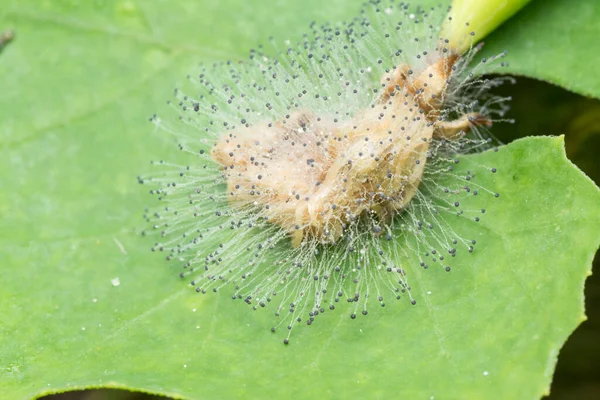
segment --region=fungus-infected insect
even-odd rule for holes
[[[234,209],[253,208],[271,222],[277,224],[292,237],[292,246],[297,247],[303,242],[335,243],[342,237],[350,224],[367,213],[382,226],[387,226],[394,216],[405,209],[417,191],[426,165],[430,145],[433,140],[459,141],[473,126],[492,124],[487,117],[475,112],[461,115],[456,120],[446,121],[440,113],[452,69],[458,59],[457,54],[441,57],[413,78],[411,66],[404,64],[384,74],[381,80],[383,89],[373,105],[347,119],[336,119],[334,115],[316,114],[311,110],[299,110],[274,123],[266,121],[245,129],[234,130],[223,136],[212,150],[213,159],[223,166],[230,203]]]
[[[438,264],[449,272],[448,260],[461,249],[472,251],[476,241],[457,235],[442,214],[451,214],[477,222],[484,211],[461,208],[462,197],[495,193],[477,182],[475,172],[454,172],[460,155],[488,148],[491,140],[485,137],[486,127],[504,114],[504,100],[488,94],[487,90],[505,79],[478,79],[472,62],[478,47],[463,55],[453,53],[437,34],[445,9],[415,10],[402,3],[386,7],[376,1],[358,18],[347,24],[312,26],[314,33],[274,58],[253,50],[248,61],[217,64],[190,78],[192,90],[176,90],[177,101],[171,104],[178,110],[180,123],[170,124],[155,116],[150,120],[175,136],[181,150],[196,156],[190,164],[159,162],[170,170],[156,177],[139,178],[141,183],[156,185],[150,192],[159,198],[164,206],[145,215],[159,239],[152,250],[167,252],[167,259],[183,264],[182,276],[200,293],[231,287],[231,298],[243,300],[255,309],[269,307],[289,330],[300,321],[312,326],[316,316],[339,306],[340,301],[351,303],[349,316],[366,315],[369,304],[385,305],[387,300],[405,297],[414,304],[407,278],[407,269]]]

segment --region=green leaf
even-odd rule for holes
[[[118,387],[191,398],[272,397],[388,397],[401,394],[408,398],[535,398],[547,390],[560,346],[583,318],[582,287],[599,239],[599,190],[565,158],[560,139],[529,139],[468,159],[503,196],[477,205],[490,210],[481,224],[456,224],[480,242],[478,251],[459,260],[452,272],[410,270],[418,306],[399,302],[352,322],[343,312],[324,315],[313,328],[297,327],[290,347],[268,331],[273,319],[268,312],[252,312],[223,296],[200,296],[187,289],[165,262],[148,250],[150,243],[136,235],[149,196],[135,183],[135,175],[148,170],[148,160],[175,155],[171,142],[153,131],[146,118],[162,109],[173,88],[198,61],[238,57],[271,34],[297,39],[310,20],[344,19],[357,13],[359,5],[311,0],[261,9],[231,0],[224,2],[137,3],[132,1],[96,2],[14,2],[0,8],[0,30],[13,27],[17,38],[0,54],[0,279],[3,283],[0,293],[0,391],[6,398],[30,398],[41,394],[87,387]],[[577,90],[598,91],[589,79],[582,84],[563,71],[560,60],[546,67],[553,73],[544,75],[534,68],[527,71]],[[512,55],[525,43],[511,40],[511,30],[488,40],[489,48],[505,40]],[[595,28],[587,19],[587,25],[574,25],[567,40],[576,43]],[[476,165],[495,165],[500,171],[493,176]],[[556,46],[566,46],[566,38],[555,34]],[[589,0],[572,6],[594,8]],[[548,22],[555,27],[561,19],[557,14]],[[525,9],[543,8],[538,0]],[[523,72],[514,60],[510,71]]]
[[[440,32],[440,37],[448,40],[450,47],[460,54],[464,53],[474,43],[480,42],[483,38],[512,16],[523,7],[532,0],[453,0],[451,4],[451,9],[444,23]]]
[[[600,45],[597,39],[600,35],[600,2],[593,0],[570,1],[566,0],[536,0],[532,2],[484,40],[486,44],[484,54],[489,56],[507,50],[509,66],[501,72],[516,75],[522,75],[546,81],[584,95],[600,98],[600,81],[597,76],[597,66],[600,61]]]

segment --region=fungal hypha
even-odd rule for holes
[[[348,314],[354,318],[374,304],[384,306],[388,300],[404,298],[415,304],[408,282],[410,268],[426,268],[433,264],[450,271],[447,261],[461,250],[472,251],[475,241],[455,233],[445,213],[476,221],[480,218],[461,206],[460,199],[466,196],[498,194],[478,184],[474,173],[454,172],[460,155],[489,148],[485,130],[505,112],[504,100],[488,94],[486,90],[502,80],[477,78],[477,70],[486,59],[474,63],[477,46],[464,54],[455,54],[437,34],[446,9],[417,10],[401,3],[389,6],[376,2],[350,23],[317,26],[297,44],[286,43],[285,51],[252,51],[248,60],[215,64],[190,77],[191,90],[175,90],[177,101],[170,103],[177,111],[180,119],[170,124],[155,116],[150,120],[176,137],[181,150],[193,155],[188,164],[159,161],[163,167],[159,176],[140,178],[141,183],[155,185],[150,192],[160,199],[160,210],[147,212],[147,218],[159,238],[152,250],[166,252],[166,258],[184,267],[181,273],[199,293],[223,291],[257,309],[267,307],[277,316],[274,329],[282,324],[290,330],[300,321],[311,325],[318,314],[335,309],[339,302],[350,302]]]

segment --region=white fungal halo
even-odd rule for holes
[[[241,299],[255,308],[270,308],[279,318],[273,329],[283,324],[290,331],[299,321],[311,325],[318,314],[335,309],[340,301],[349,302],[352,319],[374,304],[384,306],[388,300],[406,298],[415,305],[405,272],[414,266],[425,268],[435,264],[449,271],[448,259],[462,249],[471,252],[476,241],[458,235],[440,214],[450,213],[479,222],[473,210],[461,209],[460,201],[464,196],[499,194],[477,184],[476,174],[453,172],[460,155],[490,148],[486,125],[498,120],[506,110],[505,99],[494,97],[486,91],[505,80],[477,78],[477,69],[489,60],[473,63],[477,47],[461,56],[450,53],[436,33],[446,9],[417,10],[404,4],[373,3],[351,23],[317,27],[299,43],[272,55],[251,50],[249,60],[215,64],[190,77],[190,89],[175,91],[177,101],[170,103],[180,116],[173,124],[155,116],[150,120],[176,138],[181,150],[196,156],[192,164],[158,161],[162,168],[157,176],[139,178],[160,201],[158,208],[148,211],[145,218],[153,227],[143,233],[158,237],[152,251],[165,251],[167,259],[183,266],[182,274],[199,293],[226,291],[235,299]]]

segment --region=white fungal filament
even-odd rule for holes
[[[225,135],[212,150],[213,158],[224,167],[230,202],[234,208],[265,208],[264,215],[270,221],[279,225],[291,235],[293,247],[299,246],[305,237],[324,243],[335,243],[344,233],[345,228],[364,213],[375,215],[384,224],[404,209],[416,193],[423,174],[432,138],[455,140],[461,138],[472,125],[490,123],[486,118],[478,114],[460,116],[460,120],[449,122],[440,120],[440,111],[451,70],[459,56],[454,55],[441,58],[421,72],[415,79],[411,79],[409,65],[403,65],[382,77],[383,93],[377,103],[358,113],[353,118],[335,122],[332,116],[299,111],[272,124],[266,122],[247,129]]]
[[[177,138],[181,150],[194,156],[190,164],[159,162],[167,171],[158,176],[140,178],[141,183],[155,185],[151,192],[161,200],[161,207],[145,215],[154,228],[146,233],[160,236],[152,250],[166,252],[167,259],[181,263],[192,286],[201,293],[231,286],[231,298],[243,300],[257,309],[274,303],[275,315],[290,314],[276,323],[291,328],[301,320],[311,325],[318,314],[335,309],[340,300],[350,303],[352,319],[359,313],[366,315],[369,304],[386,305],[386,299],[406,297],[415,304],[406,276],[413,262],[423,269],[435,264],[450,270],[446,258],[454,257],[460,248],[472,252],[476,241],[457,235],[442,214],[452,214],[477,222],[484,210],[461,207],[462,198],[496,193],[477,182],[477,172],[455,168],[460,155],[490,148],[486,127],[503,118],[506,100],[489,95],[488,89],[501,83],[506,78],[477,78],[478,66],[495,60],[473,63],[478,47],[462,55],[453,54],[436,34],[445,10],[414,10],[402,3],[384,7],[378,1],[351,23],[314,28],[313,36],[283,51],[282,55],[273,59],[253,50],[249,61],[220,63],[190,78],[192,89],[176,90],[177,102],[171,103],[181,117],[175,126],[155,117],[150,120]]]

